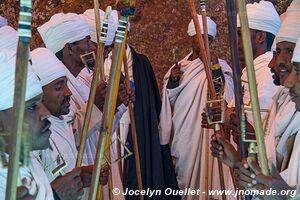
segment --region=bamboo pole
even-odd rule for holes
[[[111,69],[110,74],[108,90],[105,100],[104,109],[100,131],[100,136],[98,142],[94,168],[91,185],[90,189],[89,200],[93,200],[96,198],[97,190],[97,186],[99,182],[99,178],[104,158],[104,153],[105,149],[109,146],[110,140],[110,135],[111,135],[114,116],[114,112],[116,109],[116,105],[119,86],[121,70],[122,62],[124,54],[124,38],[126,38],[126,28],[128,20],[128,16],[122,16],[120,20],[116,37],[115,46],[113,50],[113,60]]]
[[[100,23],[99,4],[97,8],[96,4],[95,6],[96,29],[97,31],[97,53],[96,60],[93,77],[88,101],[87,108],[83,125],[83,128],[80,140],[80,144],[78,152],[78,154],[76,162],[76,166],[78,167],[82,165],[83,156],[85,147],[86,145],[86,141],[89,129],[90,120],[91,120],[92,109],[94,105],[94,103],[97,87],[99,83],[99,74],[102,78],[102,82],[104,77],[103,73],[101,76],[101,70],[104,74],[103,70],[104,62],[103,56],[107,31],[108,22],[108,18],[111,12],[111,7],[106,8],[106,13],[101,33],[101,40],[100,37],[100,33],[99,29]],[[98,12],[96,12],[97,9]]]
[[[29,155],[30,147],[28,143],[28,136],[22,135],[23,129],[24,116],[25,108],[25,101],[26,87],[28,66],[29,46],[31,35],[31,26],[30,28],[31,20],[31,0],[21,0],[20,3],[19,30],[18,28],[19,37],[17,53],[16,61],[15,84],[14,95],[13,114],[15,122],[12,128],[12,132],[10,136],[9,163],[8,168],[8,172],[6,188],[6,200],[16,199],[17,185],[18,185],[19,167],[21,148],[22,138],[25,145],[24,146],[23,156],[25,160],[24,164],[28,164],[29,160]]]
[[[135,163],[137,180],[139,191],[141,191],[143,190],[142,178],[141,173],[141,169],[139,151],[137,137],[137,135],[135,119],[133,107],[133,103],[131,102],[129,102],[128,107],[130,118],[131,128],[133,147],[134,151]],[[131,91],[130,86],[129,74],[128,67],[127,59],[126,52],[123,58],[124,67],[125,77],[126,88],[128,93]],[[144,196],[140,193],[140,200],[144,200]]]
[[[243,46],[246,64],[247,73],[249,84],[250,95],[252,108],[253,112],[254,124],[256,139],[258,147],[259,154],[258,154],[261,167],[263,175],[269,175],[268,163],[266,155],[266,152],[264,140],[264,135],[260,113],[260,108],[258,99],[258,95],[256,85],[256,78],[254,68],[253,57],[250,34],[248,20],[246,10],[246,5],[244,0],[237,1],[240,20],[242,35],[243,42]]]

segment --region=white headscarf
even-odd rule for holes
[[[17,48],[18,39],[18,35],[17,31],[12,28],[13,27],[8,26],[4,26],[0,28],[0,51],[4,49],[11,49],[16,50]]]
[[[0,17],[0,27],[8,25],[7,19],[1,16]]]
[[[292,60],[292,62],[300,62],[300,38],[298,38],[296,45],[294,49]]]
[[[279,32],[276,38],[276,43],[279,43],[284,41],[294,43],[296,43],[298,38],[300,37],[300,3],[298,0],[298,4],[294,3],[290,5],[289,9],[287,10],[285,19],[282,24],[280,28]]]
[[[247,4],[246,6],[249,25],[250,30],[251,29],[263,31],[271,33],[276,36],[279,30],[280,26],[280,18],[274,6],[271,2],[267,1],[260,1],[259,3]],[[240,27],[240,22],[239,15],[237,15],[237,27]]]
[[[59,78],[66,76],[66,72],[64,64],[57,58],[53,52],[46,48],[37,48],[31,52],[32,60],[32,64],[33,70],[40,79],[42,87],[43,86],[44,86]]]
[[[16,50],[11,50],[8,49],[0,51],[0,92],[0,111],[12,108],[13,104],[15,80],[15,74],[16,54]],[[38,78],[32,71],[30,64],[28,64],[28,72],[27,77],[26,92],[25,99],[26,101],[31,99],[41,94],[42,93],[42,89]]]
[[[106,40],[105,45],[108,46],[112,44],[114,40],[115,34],[117,30],[118,24],[118,13],[116,10],[112,10],[108,20],[108,28]],[[91,41],[97,43],[96,27],[95,22],[95,14],[94,9],[88,9],[82,14],[86,17],[90,30]],[[101,25],[102,28],[104,18],[105,16],[105,12],[100,9],[99,8]]]
[[[41,36],[47,48],[49,48],[53,53],[57,53],[58,51],[62,50],[67,43],[71,43],[79,41],[90,35],[90,31],[85,17],[83,15],[79,15],[74,13],[69,13],[65,14],[63,13],[59,13],[52,16],[48,22],[37,28],[37,29]]]
[[[208,35],[210,35],[214,37],[214,39],[217,33],[217,26],[215,22],[209,17],[207,17],[207,27]],[[192,19],[189,24],[188,26],[188,30],[187,31],[188,35],[192,37],[192,36],[196,35],[196,32],[194,24],[193,19]],[[198,14],[197,16],[198,16],[199,23],[201,28],[201,32],[202,34],[204,33],[203,26],[202,16]]]

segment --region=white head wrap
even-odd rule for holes
[[[62,50],[67,43],[71,43],[79,41],[90,35],[90,31],[85,16],[73,13],[63,14],[65,13],[60,13],[52,16],[48,22],[37,28],[37,29],[41,36],[47,48],[49,48],[53,53],[57,53],[58,51]]]
[[[0,27],[8,25],[7,19],[3,18],[5,17],[0,16]]]
[[[251,29],[263,31],[271,33],[276,36],[279,30],[280,26],[280,18],[274,6],[271,2],[267,1],[260,1],[259,3],[247,4],[246,6],[249,25],[250,30]],[[240,22],[239,15],[237,15],[237,27],[240,27]]]
[[[41,85],[44,86],[59,78],[66,76],[66,72],[64,64],[57,58],[53,52],[46,48],[37,48],[31,52],[32,60],[32,64],[33,70],[35,73],[40,79]]]
[[[15,74],[16,54],[16,50],[6,49],[1,51],[0,52],[0,106],[0,111],[12,108],[13,104],[15,81]],[[29,63],[28,66],[28,71],[27,78],[26,91],[25,100],[27,101],[37,96],[42,93],[42,89],[38,78],[33,72],[31,67]]]
[[[300,38],[297,39],[299,40],[297,40],[295,48],[293,53],[292,62],[300,62]]]
[[[289,42],[296,43],[298,38],[300,37],[300,3],[298,0],[298,4],[296,4],[293,2],[288,9],[286,13],[286,17],[281,26],[278,34],[276,38],[276,43],[279,43],[285,41]]]
[[[0,28],[0,50],[7,49],[11,49],[16,50],[17,48],[18,39],[18,35],[17,31],[12,28],[13,27],[8,26],[4,26]]]
[[[214,37],[214,39],[217,33],[217,26],[215,22],[209,17],[207,17],[207,23],[208,35],[210,35]],[[187,32],[190,37],[191,35],[191,37],[196,35],[196,32],[194,24],[193,19],[189,23]],[[201,28],[201,32],[202,34],[204,33],[203,26],[202,16],[198,14],[197,16],[198,16],[199,23]]]
[[[111,45],[113,43],[116,31],[117,31],[118,23],[118,13],[116,10],[112,10],[108,20],[108,29],[107,36],[105,44],[107,46]],[[91,41],[97,43],[96,27],[95,22],[95,14],[94,9],[88,9],[82,14],[86,17],[90,30]],[[100,9],[99,8],[101,25],[102,28],[103,21],[105,16],[105,12]]]

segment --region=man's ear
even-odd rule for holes
[[[267,35],[266,37],[266,32],[262,31],[257,31],[256,34],[256,42],[260,44],[261,44],[265,43],[267,38],[266,39]]]
[[[63,49],[63,53],[66,55],[72,55],[74,50],[74,46],[72,44],[68,43],[67,43]]]

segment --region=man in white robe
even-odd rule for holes
[[[201,123],[202,118],[201,114],[206,105],[207,99],[207,80],[203,64],[199,57],[199,49],[197,48],[196,33],[193,21],[191,21],[188,28],[188,35],[193,38],[193,51],[180,61],[178,66],[172,66],[164,78],[164,83],[162,101],[162,110],[160,116],[160,134],[161,144],[171,144],[171,153],[176,161],[175,168],[178,184],[180,189],[188,188],[197,190],[206,191],[205,180],[206,176],[205,174],[206,162],[212,163],[211,155],[208,160],[204,161],[206,152],[205,146],[208,138],[204,135],[209,134],[201,127]],[[224,60],[218,59],[214,59],[220,64],[225,80],[225,92],[224,97],[226,102],[230,102],[234,96],[232,78],[232,72],[230,66]],[[208,34],[211,41],[216,35],[216,24],[208,16]],[[200,194],[200,196],[183,196],[182,199],[203,199],[204,195]],[[201,28],[203,31],[202,16],[198,15]],[[211,163],[209,169],[213,168]]]
[[[288,88],[281,86],[280,88],[273,98],[273,102],[270,114],[269,124],[265,139],[268,159],[271,160],[280,172],[284,172],[289,162],[287,162],[291,152],[286,150],[285,146],[291,135],[290,132],[296,133],[300,127],[297,122],[299,120],[298,113],[295,108],[294,102],[292,102],[289,93]],[[300,27],[300,15],[296,12],[300,12],[300,7],[297,8],[296,2],[293,2],[287,10],[285,19],[282,24],[279,32],[276,38],[276,48],[275,55],[276,65],[274,70],[277,73],[282,86],[285,80],[292,70],[292,54],[297,40],[300,36],[300,30],[296,27]]]
[[[7,173],[7,167],[9,156],[7,153],[9,148],[4,146],[9,140],[5,133],[11,132],[12,123],[14,122],[12,114],[14,91],[16,53],[16,49],[12,50],[6,50],[0,50],[0,91],[1,89],[0,98],[0,127],[2,138],[6,142],[1,144],[1,156],[0,179],[0,199],[4,200],[5,196]],[[24,133],[30,133],[29,138],[31,150],[47,149],[50,145],[49,138],[52,132],[49,130],[50,124],[48,120],[49,112],[41,102],[42,90],[38,77],[32,71],[30,63],[28,63],[28,69],[25,100]],[[53,200],[54,198],[50,184],[41,166],[32,154],[30,156],[30,162],[29,166],[20,166],[19,170],[22,181],[22,185],[19,185],[17,195],[17,199],[26,199]]]
[[[78,184],[77,187],[65,187],[67,191],[56,191],[57,187],[61,187],[61,184],[68,185],[67,180],[71,183],[78,177],[72,175],[78,173],[78,168],[75,167],[77,156],[77,150],[74,132],[72,125],[68,123],[64,116],[69,113],[70,101],[72,93],[71,92],[67,85],[67,81],[65,67],[62,62],[58,60],[54,54],[49,50],[45,48],[39,48],[32,51],[32,61],[34,70],[41,80],[42,87],[44,92],[43,101],[45,106],[47,107],[51,114],[50,118],[52,134],[50,140],[51,144],[51,148],[35,153],[40,160],[50,182],[57,195],[62,199],[69,198],[77,198],[82,195],[77,191],[80,191],[81,187],[85,188],[89,187],[91,180],[86,176],[91,176],[93,167],[92,165],[88,166],[80,167],[81,173],[78,174],[82,177],[82,184]],[[68,179],[59,177],[60,173],[54,174],[52,172],[55,168],[65,163],[67,165],[62,170],[62,174],[67,173],[67,176],[72,177]],[[108,168],[104,169],[102,174],[101,183],[106,185],[108,173]],[[85,151],[85,155],[83,157],[83,165],[86,165],[91,158],[88,158],[89,154]],[[88,135],[87,140],[94,140],[89,143],[97,142],[97,138],[93,137],[93,130],[92,133]],[[71,192],[73,189],[74,193]]]
[[[280,26],[280,18],[274,6],[271,2],[263,1],[258,2],[260,3],[247,4],[247,10],[248,20],[250,31],[251,40],[253,52],[254,62],[254,68],[256,77],[258,96],[260,108],[262,110],[269,110],[271,106],[272,102],[272,97],[276,92],[278,88],[273,82],[272,75],[268,67],[269,64],[273,57],[273,52],[271,51],[271,47],[274,39],[279,30]],[[243,49],[241,33],[239,16],[237,16],[238,38],[239,49],[240,55],[240,61],[242,69],[242,74],[241,78],[244,91],[244,95],[243,99],[245,107],[251,109],[250,94],[248,83],[247,71],[245,67],[243,52]],[[245,113],[246,113],[248,122],[253,126],[253,116],[252,112],[246,110]],[[267,115],[267,112],[261,112],[262,120],[264,120]],[[228,107],[234,107],[234,101],[232,101]]]
[[[91,52],[95,50],[95,45],[90,40],[90,31],[86,19],[83,15],[78,15],[74,13],[66,13],[68,14],[59,13],[52,16],[50,20],[37,29],[40,33],[45,44],[63,63],[66,67],[66,71],[68,80],[68,86],[72,92],[70,112],[68,115],[68,122],[74,123],[73,128],[77,129],[80,134],[82,131],[83,123],[90,89],[88,86],[81,82],[79,76],[78,76],[85,67],[80,57],[83,54]],[[91,122],[91,127],[100,126],[100,123],[102,115],[101,111],[103,107],[106,90],[106,84],[101,82],[98,86],[95,99],[95,105],[93,108]],[[93,142],[87,142],[87,147],[90,153],[89,157],[94,158],[97,142],[96,136]],[[119,106],[115,115],[116,119],[120,118],[126,110],[126,106]],[[77,146],[79,146],[80,139],[75,139]],[[92,158],[88,164],[93,164],[94,160]],[[93,65],[94,60],[91,60],[91,65]],[[100,129],[94,129],[96,132]]]

